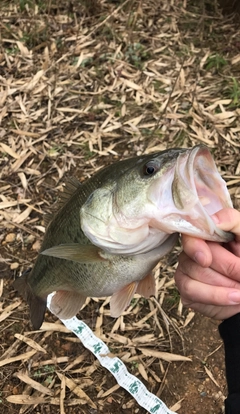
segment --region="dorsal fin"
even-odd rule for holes
[[[65,185],[63,190],[59,195],[59,200],[58,200],[53,212],[51,213],[46,213],[43,218],[44,222],[44,226],[47,228],[49,224],[53,219],[57,211],[65,205],[65,204],[74,193],[81,185],[81,183],[74,177],[68,177],[65,182]]]
[[[54,213],[46,213],[43,217],[43,221],[45,228],[47,228],[49,224],[52,220],[54,216]]]
[[[65,182],[65,186],[63,190],[59,195],[59,199],[57,207],[57,209],[60,209],[69,199],[81,185],[79,181],[74,177],[68,177]]]

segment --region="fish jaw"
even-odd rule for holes
[[[227,242],[233,240],[233,234],[219,230],[211,216],[220,210],[224,208],[233,206],[225,182],[220,175],[209,151],[206,147],[199,145],[190,150],[179,154],[174,166],[169,169],[165,177],[160,177],[160,179],[151,186],[148,196],[150,201],[158,208],[149,224],[164,231],[169,232],[178,232],[209,240],[220,242]]]
[[[226,242],[233,239],[233,235],[218,229],[211,216],[222,208],[233,206],[225,183],[218,172],[209,150],[200,144],[192,149],[173,149],[151,155],[140,157],[133,166],[117,179],[98,189],[93,192],[80,210],[81,228],[88,239],[95,245],[112,254],[136,255],[149,251],[164,243],[168,235],[176,232],[190,235],[204,239],[221,242]],[[150,166],[156,168],[156,174],[149,176],[143,172]]]

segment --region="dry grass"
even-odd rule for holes
[[[82,181],[103,165],[129,156],[177,146],[191,146],[201,142],[211,148],[219,168],[228,185],[235,206],[239,207],[240,158],[239,154],[240,140],[240,55],[239,30],[230,18],[223,18],[214,2],[142,0],[109,1],[13,0],[1,1],[0,48],[0,265],[4,275],[18,273],[29,267],[36,256],[44,232],[43,213],[50,211],[66,175],[75,175]],[[74,406],[81,404],[81,412],[110,412],[107,407],[122,398],[117,386],[93,358],[59,323],[51,324],[46,322],[40,332],[28,332],[28,309],[23,301],[16,299],[10,283],[1,281],[0,292],[2,298],[0,315],[2,335],[0,366],[7,383],[2,386],[2,409],[4,413],[48,412],[44,404],[50,404],[54,412],[67,413],[76,412]],[[191,319],[193,315],[187,311],[183,312],[172,278],[179,247],[172,254],[161,263],[158,300],[169,314],[170,326],[154,302],[137,299],[125,314],[116,321],[109,318],[108,301],[89,300],[80,316],[112,347],[112,351],[128,363],[133,372],[144,379],[154,393],[161,395],[169,364],[140,352],[141,348],[174,352],[175,337]],[[126,413],[138,412],[133,400],[124,394]],[[49,314],[48,321],[54,321]]]

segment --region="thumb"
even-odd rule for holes
[[[212,217],[216,224],[218,228],[222,230],[231,232],[235,234],[236,236],[236,241],[240,241],[240,212],[235,209],[231,208],[226,208],[219,211],[212,216]]]

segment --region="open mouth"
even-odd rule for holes
[[[194,157],[193,162],[193,171],[195,184],[198,197],[201,203],[204,207],[208,214],[211,215],[223,208],[232,207],[232,202],[225,182],[220,175],[218,171],[211,155],[209,151],[206,147],[200,147],[196,149],[196,156],[194,149],[190,155],[189,159],[189,163],[192,155]]]
[[[181,153],[178,157],[174,174],[174,178],[172,184],[172,195],[175,206],[180,214],[182,216],[196,228],[201,229],[211,235],[215,234],[220,237],[221,241],[229,240],[230,236],[226,236],[227,233],[223,232],[217,228],[210,216],[223,208],[232,207],[232,202],[225,183],[218,171],[209,150],[205,147],[200,145],[187,152]]]

